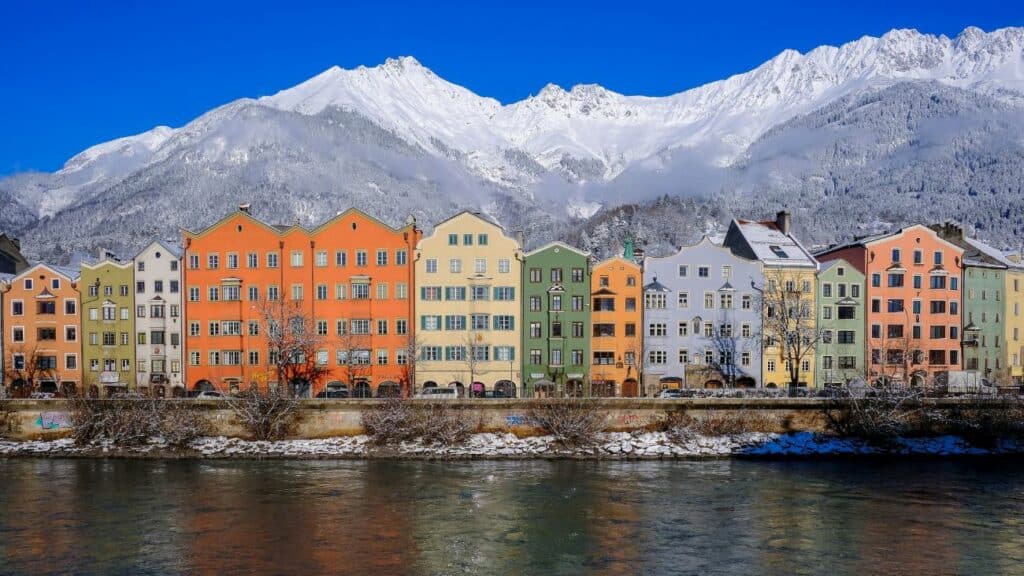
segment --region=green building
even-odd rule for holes
[[[815,350],[817,367],[815,378],[817,387],[844,385],[855,379],[865,380],[866,370],[865,357],[866,351],[865,328],[865,276],[843,259],[822,262],[817,278],[817,325],[822,334]]]
[[[554,242],[525,255],[523,283],[523,322],[522,371],[526,396],[588,396],[590,344],[590,311],[591,273],[589,255],[562,243]]]
[[[81,297],[83,370],[84,389],[88,392],[109,395],[134,389],[136,380],[134,376],[135,364],[134,320],[135,312],[133,273],[132,261],[122,263],[108,257],[95,264],[82,264],[79,284]]]
[[[990,380],[1005,380],[1006,365],[1004,359],[1004,325],[1006,310],[1003,288],[1007,271],[1006,267],[994,262],[988,262],[965,251],[963,278],[963,350],[964,370],[980,370]]]

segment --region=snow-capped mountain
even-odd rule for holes
[[[1024,27],[985,32],[970,27],[953,39],[897,29],[877,38],[867,36],[839,47],[823,46],[804,54],[789,49],[751,71],[666,97],[625,96],[597,85],[579,85],[567,90],[550,84],[523,101],[503,104],[446,81],[411,57],[391,59],[380,65],[349,70],[334,67],[298,85],[255,100],[243,99],[215,109],[179,129],[162,127],[92,147],[74,157],[56,174],[21,174],[0,181],[0,226],[21,232],[44,253],[89,247],[97,242],[129,246],[131,237],[154,231],[173,236],[173,225],[202,226],[239,199],[275,206],[268,219],[316,221],[352,203],[384,217],[400,218],[402,210],[427,220],[457,206],[484,210],[512,227],[589,217],[603,207],[645,202],[663,194],[689,196],[726,192],[742,195],[792,188],[792,180],[812,177],[775,163],[773,145],[793,147],[794,133],[812,143],[825,126],[786,132],[786,140],[766,138],[785,123],[849,98],[906,83],[953,90],[1002,110],[996,115],[1016,116],[1024,107]],[[65,230],[59,242],[42,231]]]

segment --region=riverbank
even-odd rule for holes
[[[806,432],[781,434],[767,433],[751,433],[712,437],[698,436],[674,442],[665,432],[601,433],[593,445],[572,448],[561,446],[550,436],[518,437],[512,434],[485,433],[472,435],[466,442],[451,446],[425,445],[419,441],[407,442],[392,446],[375,446],[368,436],[352,436],[317,439],[298,439],[269,442],[246,440],[221,436],[200,438],[183,447],[171,447],[158,438],[138,447],[119,447],[105,441],[79,447],[70,439],[44,440],[13,442],[0,440],[0,457],[168,458],[209,459],[241,458],[246,459],[431,459],[458,460],[557,459],[690,459],[739,457],[750,458],[796,458],[838,456],[992,456],[1024,454],[1024,443],[1003,440],[992,447],[978,447],[956,436],[899,438],[884,446],[873,445],[858,439]]]

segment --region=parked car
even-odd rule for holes
[[[665,399],[673,399],[684,398],[683,392],[678,389],[664,389],[657,394],[656,398]]]
[[[487,399],[503,399],[509,397],[500,391],[490,390],[486,390],[488,391],[484,391],[482,395],[477,397]]]
[[[214,391],[201,391],[194,397],[199,400],[210,399],[214,399],[221,400],[226,399],[226,396],[220,392]]]
[[[459,398],[458,391],[456,388],[444,387],[435,387],[431,388],[426,388],[422,390],[415,395],[415,398],[422,399],[446,399],[454,400]]]
[[[51,392],[34,392],[29,395],[29,399],[56,399],[56,394]]]
[[[350,397],[350,392],[347,385],[329,385],[315,396],[320,399],[346,399]]]

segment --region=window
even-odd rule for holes
[[[538,349],[530,349],[530,363],[534,365],[539,365],[543,364],[542,350]]]
[[[353,283],[351,286],[351,295],[352,299],[370,299],[370,285],[367,283]],[[440,298],[440,288],[437,288],[438,292],[438,301]]]
[[[930,314],[942,314],[946,313],[946,302],[940,300],[930,301]]]
[[[732,293],[724,292],[719,294],[719,308],[722,309],[728,310],[733,308],[733,297]]]
[[[403,266],[407,264],[407,258],[408,254],[406,250],[395,250],[395,265]]]
[[[822,318],[826,320],[828,320],[832,318],[832,307],[830,306],[823,306],[822,309]]]
[[[614,356],[614,352],[600,351],[594,351],[593,354],[593,365],[612,365],[615,363]]]
[[[550,310],[555,311],[562,311],[562,296],[558,294],[551,294],[550,297]]]
[[[77,341],[77,326],[65,326],[65,342],[73,342]]]
[[[542,269],[538,268],[530,268],[529,273],[530,283],[538,283],[542,282]]]
[[[493,319],[493,324],[494,330],[503,331],[509,331],[514,330],[514,316],[510,315],[495,315]]]
[[[207,269],[219,269],[219,254],[215,253],[210,253],[212,254],[208,254],[208,258]]]
[[[572,322],[572,338],[583,338],[585,334],[584,326],[584,322]]]
[[[663,365],[667,363],[667,355],[666,351],[660,350],[652,350],[648,352],[648,363],[652,365]]]
[[[465,233],[467,234],[463,234],[463,245],[468,246],[474,245],[473,244],[473,234]]]
[[[471,329],[475,331],[488,330],[489,326],[489,314],[472,314],[471,317]]]
[[[934,255],[934,264],[937,266],[941,266],[943,262],[943,253],[940,251],[935,251],[933,257]]]
[[[425,261],[425,269],[426,273],[437,273],[437,260],[432,258]]]
[[[449,259],[449,269],[450,273],[461,273],[462,268],[461,263],[462,265],[461,259]]]
[[[904,326],[901,324],[888,324],[887,327],[887,338],[902,338],[904,334]]]
[[[683,278],[687,277],[688,273],[688,266],[684,265],[679,265],[677,269],[677,271],[678,277]]]
[[[900,273],[888,273],[888,287],[904,287],[904,274]]]
[[[240,286],[236,285],[227,285],[223,287],[223,301],[240,301]]]
[[[291,299],[295,301],[303,300],[304,296],[304,286],[301,284],[293,284],[291,287]]]
[[[65,315],[77,315],[77,301],[72,299],[66,299],[64,302],[64,311]]]
[[[274,252],[269,252],[266,254],[267,266],[269,268],[278,268],[279,264],[279,257],[278,253]]]
[[[704,303],[703,305],[704,309],[714,309],[714,294],[711,292],[704,292]]]
[[[220,294],[219,287],[215,286],[209,286],[208,289],[208,300],[211,302],[215,302],[220,300]]]
[[[379,300],[384,300],[388,299],[388,283],[378,283],[376,286],[376,298]]]
[[[510,259],[498,259],[498,272],[502,274],[506,274],[510,273]]]
[[[930,289],[946,289],[946,277],[942,275],[931,275],[930,278]]]
[[[474,261],[474,274],[485,274],[487,271],[487,262],[485,258],[476,258]]]
[[[946,326],[932,326],[930,329],[930,339],[946,339]]]
[[[466,329],[466,316],[458,315],[449,315],[445,317],[445,330],[451,330],[460,331]]]
[[[441,287],[437,286],[422,286],[421,289],[421,299],[425,301],[441,301]]]
[[[486,234],[478,234],[477,237],[477,241],[478,245],[483,246],[489,245],[488,244],[488,235]]]
[[[437,361],[441,359],[441,346],[424,346],[421,350],[421,360],[428,361]]]
[[[448,234],[448,245],[451,246],[457,246],[458,244],[458,234],[450,233],[452,234]]]
[[[275,285],[267,286],[267,300],[272,301],[277,301],[280,296],[279,291],[279,287]]]
[[[562,283],[562,268],[552,268],[550,271],[550,278],[552,283]]]
[[[494,301],[515,301],[515,291],[514,287],[494,287]]]
[[[901,299],[888,299],[887,304],[887,311],[890,313],[896,313],[904,311],[904,301]]]
[[[476,301],[485,301],[489,300],[490,290],[488,286],[472,286],[471,291],[471,300]]]
[[[829,298],[832,296],[832,283],[822,283],[822,297]]]
[[[649,293],[645,293],[645,309],[666,309],[666,297],[664,293]]]
[[[596,337],[615,337],[615,324],[611,323],[595,323],[592,328],[593,336]]]
[[[901,250],[898,248],[894,248],[891,250],[892,258],[892,262],[895,263],[900,263],[901,259]]]
[[[368,335],[370,332],[370,320],[366,319],[352,319],[350,325],[351,333],[355,335]],[[440,327],[440,316],[434,316],[430,318],[434,318],[438,330]]]
[[[698,277],[701,278],[708,278],[710,274],[709,271],[709,267],[705,266],[701,266],[699,267],[698,268]]]
[[[290,267],[302,267],[304,263],[304,252],[300,250],[292,250],[290,256]]]
[[[571,268],[571,281],[574,283],[579,283],[584,281],[584,272],[583,268]]]
[[[873,273],[871,277],[872,288],[873,287],[881,287],[881,275],[878,273]]]
[[[259,260],[257,252],[248,252],[247,257],[246,264],[247,268],[252,269],[258,268],[258,264]]]
[[[667,328],[665,323],[653,323],[649,325],[649,336],[667,336]]]
[[[837,306],[837,318],[840,320],[851,320],[856,318],[855,307],[846,305],[847,306]]]

